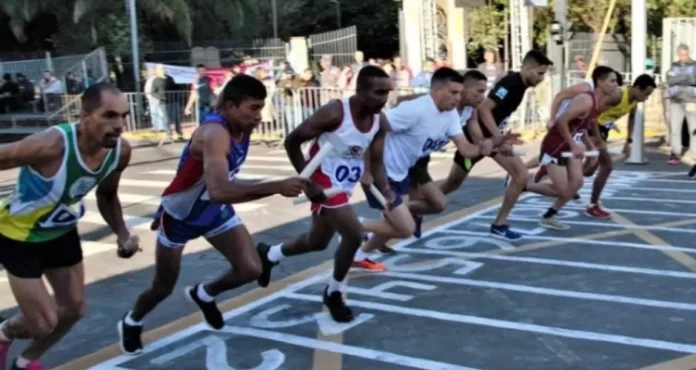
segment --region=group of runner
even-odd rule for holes
[[[179,276],[183,248],[188,242],[202,236],[228,260],[231,269],[212,281],[198,283],[185,289],[186,297],[199,308],[205,323],[213,329],[223,329],[225,320],[214,299],[220,294],[257,280],[261,288],[270,285],[272,269],[287,257],[326,249],[337,233],[341,241],[335,253],[333,274],[323,292],[323,302],[336,322],[349,322],[355,317],[343,298],[344,281],[351,267],[379,271],[386,268],[369,257],[375,251],[391,252],[385,244],[393,238],[420,237],[423,216],[441,213],[447,206],[447,195],[459,188],[476,163],[489,156],[509,174],[503,205],[489,230],[492,236],[512,241],[522,238],[506,221],[521,192],[530,191],[557,198],[540,222],[543,227],[566,229],[555,215],[578,192],[585,176],[599,168],[587,214],[596,217],[609,217],[599,204],[599,196],[612,168],[605,141],[614,122],[651,94],[656,85],[650,76],[639,76],[630,87],[617,87],[618,73],[607,67],[596,67],[591,80],[560,92],[550,108],[553,113],[538,161],[542,167],[530,182],[527,170],[538,163],[525,163],[512,151],[520,136],[507,131],[507,121],[522,102],[527,89],[540,84],[552,63],[542,52],[528,51],[519,70],[500,79],[486,96],[486,77],[475,69],[462,74],[444,66],[433,73],[429,94],[407,99],[383,113],[392,86],[388,75],[378,67],[366,66],[358,73],[356,95],[324,105],[286,137],[285,148],[290,161],[299,174],[327,144],[332,149],[311,176],[252,184],[235,180],[247,157],[251,133],[260,122],[267,91],[261,81],[246,75],[235,76],[224,88],[214,112],[207,115],[184,148],[175,177],[163,193],[153,226],[157,231],[154,279],[117,324],[122,351],[133,354],[142,352],[143,318],[172,293]],[[16,339],[32,339],[26,349],[12,362],[12,369],[42,370],[37,360],[66,334],[84,313],[84,271],[77,222],[85,212],[82,198],[95,187],[100,212],[117,237],[118,257],[129,258],[139,250],[137,241],[126,228],[118,195],[119,178],[130,161],[131,147],[121,136],[129,109],[125,95],[110,84],[97,84],[87,89],[82,96],[83,111],[79,123],[60,125],[0,148],[0,170],[20,167],[16,190],[0,204],[0,261],[8,272],[9,283],[21,312],[0,322],[0,369],[4,369],[10,344]],[[278,245],[256,244],[232,205],[278,194],[294,198],[303,192],[311,202],[312,225],[307,232]],[[451,142],[457,147],[447,179],[435,182],[428,173],[429,155]],[[371,207],[381,210],[382,220],[361,219],[349,203],[349,193],[360,183]],[[586,148],[595,148],[601,152],[597,160],[583,159]],[[41,278],[45,276],[54,291],[55,303]],[[311,143],[308,159],[301,150],[304,143]],[[327,189],[339,189],[344,192],[327,196]],[[629,118],[629,135],[634,128]]]

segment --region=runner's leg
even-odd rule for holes
[[[179,276],[182,255],[186,242],[199,236],[199,232],[192,227],[187,227],[185,223],[174,219],[165,212],[162,212],[159,217],[155,257],[154,275],[150,287],[140,294],[132,310],[126,313],[117,325],[120,341],[121,350],[125,353],[136,354],[143,350],[141,336],[143,328],[142,320],[173,292]]]
[[[558,220],[557,214],[568,201],[572,199],[574,194],[581,188],[583,183],[582,168],[582,160],[573,158],[569,158],[563,166],[556,163],[548,165],[549,176],[556,190],[559,194],[555,201],[542,217],[540,225],[544,227],[562,230],[566,230],[570,227]]]
[[[37,338],[31,341],[20,357],[30,360],[37,360],[42,356],[54,345],[67,334],[74,325],[81,319],[84,314],[85,309],[84,298],[84,266],[82,262],[77,265],[63,268],[49,269],[45,271],[45,275],[54,292],[55,301],[57,308],[57,322],[53,331],[47,336]]]
[[[511,178],[504,196],[503,202],[496,219],[490,229],[491,235],[501,237],[510,240],[519,240],[523,236],[516,232],[512,231],[507,223],[507,219],[511,211],[520,195],[524,190],[527,183],[528,172],[524,164],[521,159],[515,156],[506,156],[498,154],[492,157],[510,176]]]
[[[599,165],[599,170],[594,180],[590,202],[590,204],[586,211],[586,214],[591,217],[595,217],[603,219],[611,218],[611,214],[603,209],[600,205],[599,200],[601,193],[603,190],[613,169],[613,162],[608,150],[600,150],[598,159]]]

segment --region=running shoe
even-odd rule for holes
[[[131,325],[127,324],[125,319],[129,313],[126,313],[122,319],[118,323],[117,328],[119,335],[119,342],[122,352],[128,354],[140,354],[143,350],[143,346],[141,336],[143,328],[142,325]]]
[[[256,248],[260,258],[262,262],[262,272],[257,281],[258,285],[262,287],[266,287],[269,285],[271,277],[271,272],[274,266],[278,264],[277,262],[271,262],[268,258],[268,253],[271,247],[271,246],[265,243],[258,243]]]
[[[361,261],[354,261],[351,266],[351,268],[365,271],[370,272],[382,272],[387,270],[386,265],[382,263],[374,261],[368,258]]]
[[[585,214],[590,217],[602,219],[610,219],[612,215],[607,211],[599,204],[591,204],[585,209]]]
[[[200,284],[194,285],[196,286],[186,288],[185,292],[187,299],[197,306],[201,312],[204,320],[208,326],[216,330],[221,330],[224,326],[224,319],[214,300],[209,302],[203,301],[197,294]]]
[[[328,292],[328,287],[324,290],[323,299],[323,303],[329,310],[331,317],[337,322],[343,323],[347,322],[351,322],[354,318],[352,310],[345,304],[342,293],[339,291],[335,291],[330,294]]]
[[[554,216],[546,218],[541,218],[539,222],[540,226],[541,226],[548,229],[563,230],[567,230],[571,227],[570,226],[560,221],[560,220],[555,214]]]

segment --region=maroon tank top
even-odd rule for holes
[[[587,92],[590,96],[592,100],[592,107],[590,112],[585,118],[572,120],[568,123],[571,134],[575,142],[581,142],[584,134],[590,128],[592,124],[596,124],[596,120],[598,115],[596,98],[594,92]],[[555,125],[549,129],[542,142],[542,150],[546,153],[552,156],[558,156],[561,152],[570,151],[570,147],[560,134],[558,127]]]

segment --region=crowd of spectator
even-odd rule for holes
[[[73,72],[66,73],[63,79],[56,78],[51,71],[45,71],[42,78],[36,82],[29,80],[23,73],[18,73],[13,76],[8,73],[4,73],[0,87],[0,114],[21,113],[52,112],[60,108],[63,102],[62,95],[67,94],[78,95],[94,82],[89,71],[85,77]]]

